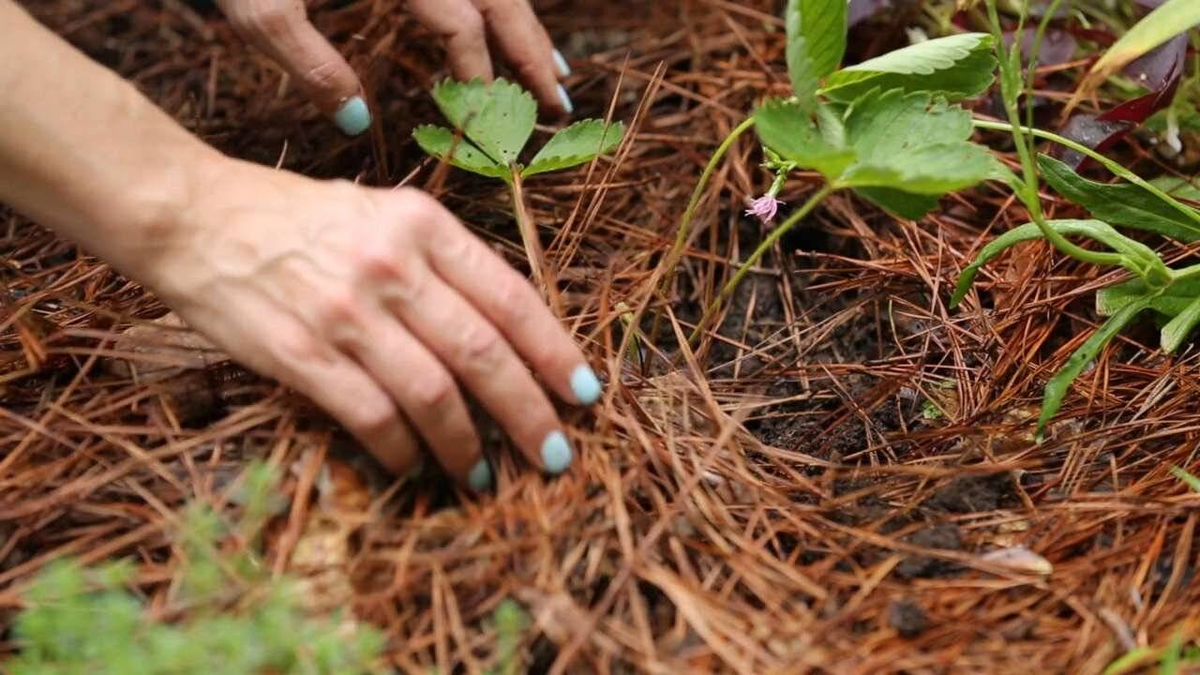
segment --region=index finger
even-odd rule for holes
[[[569,74],[569,68],[559,52],[555,50],[547,32],[526,0],[472,0],[479,9],[490,32],[495,38],[501,51],[524,83],[544,106],[569,114],[573,112],[574,106],[565,88],[559,81],[559,76]]]

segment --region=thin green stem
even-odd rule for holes
[[[712,317],[754,267],[763,257],[784,235],[806,217],[828,196],[838,190],[840,186],[827,184],[806,201],[803,206],[767,236],[722,289],[718,296],[707,308],[689,338],[689,343],[694,345]]]
[[[709,182],[716,169],[736,141],[754,126],[754,118],[746,119],[731,132],[712,155],[699,181],[694,190],[677,231],[675,242],[670,253],[664,263],[664,268],[669,271],[662,278],[662,284],[668,283],[670,278],[670,271],[677,265],[687,241],[691,233],[691,226],[697,209],[704,195]]]
[[[1027,59],[1029,63],[1026,87],[1028,94],[1026,108],[1026,124],[1032,127],[1034,118],[1034,99],[1033,92],[1035,87],[1038,68],[1038,60],[1049,23],[1057,12],[1063,0],[1053,0],[1040,21],[1036,32],[1032,50]],[[1014,40],[1020,40],[1022,36],[1016,35]]]
[[[1165,192],[1113,160],[1084,145],[1057,134],[1035,128],[1022,127],[1022,131],[1035,137],[1054,142],[1087,156],[1101,164],[1115,175],[1146,190],[1194,222],[1200,224],[1200,212],[1183,204]],[[982,129],[1008,132],[1013,130],[1013,125],[1002,122],[993,122],[981,120],[973,120],[975,127]]]
[[[1013,186],[1018,196],[1029,210],[1032,219],[1047,240],[1066,255],[1082,261],[1097,264],[1123,265],[1127,261],[1127,257],[1117,254],[1092,252],[1075,244],[1047,224],[1041,207],[1038,177],[1031,145],[1026,136],[1026,128],[1021,123],[1018,98],[1024,85],[1019,71],[1020,45],[1018,34],[1013,50],[1007,49],[1004,45],[1000,20],[995,0],[987,0],[987,10],[999,59],[1001,87],[1005,110],[1010,123],[1008,130],[1012,135],[1022,167],[1023,184]],[[1142,260],[1140,265],[1133,265],[1133,271],[1151,283],[1155,282],[1146,270],[1159,267],[1164,268],[1159,273],[1160,278],[1168,276],[1162,261],[1155,257],[1153,261]]]

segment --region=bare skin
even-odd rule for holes
[[[548,112],[572,113],[571,100],[559,80],[569,75],[570,70],[526,0],[408,0],[407,7],[418,20],[443,39],[452,73],[458,79],[469,80],[477,77],[489,82],[495,74],[487,38],[492,37],[509,64]],[[217,4],[242,36],[276,61],[303,87],[317,107],[340,123],[339,116],[361,94],[362,86],[351,66],[308,20],[303,0],[217,0]],[[365,127],[349,119],[347,133],[360,133]]]
[[[71,239],[154,292],[192,327],[242,363],[305,394],[333,415],[391,470],[402,473],[420,459],[422,438],[438,461],[466,486],[483,491],[493,480],[459,386],[473,394],[501,424],[531,463],[553,474],[567,469],[573,456],[550,400],[538,380],[571,404],[594,404],[600,387],[580,350],[528,284],[436,201],[419,191],[363,188],[344,181],[318,181],[226,157],[194,138],[117,75],[94,63],[34,21],[10,0],[0,0],[0,23],[6,30],[0,45],[0,195],[0,199]]]

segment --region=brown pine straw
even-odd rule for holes
[[[549,481],[519,463],[496,430],[486,430],[500,479],[496,496],[469,500],[431,473],[406,482],[381,474],[309,404],[193,346],[152,348],[181,338],[176,330],[125,332],[164,314],[155,298],[18,216],[2,213],[0,360],[0,627],[9,625],[25,583],[50,559],[131,557],[155,615],[172,618],[169,593],[179,560],[171,544],[172,514],[191,498],[229,507],[229,491],[250,458],[265,456],[282,468],[292,509],[274,525],[269,554],[274,569],[314,575],[314,608],[352,603],[358,617],[387,631],[387,661],[402,672],[483,672],[495,655],[490,614],[504,597],[518,600],[536,620],[522,642],[523,663],[532,673],[1097,672],[1127,649],[1200,633],[1196,527],[1200,498],[1168,473],[1171,466],[1200,470],[1200,370],[1194,346],[1172,359],[1158,352],[1151,322],[1126,332],[1077,383],[1044,446],[1030,438],[1043,383],[1098,323],[1090,307],[1093,290],[1118,278],[1031,244],[990,264],[961,310],[944,306],[958,272],[990,237],[1024,221],[1021,209],[995,185],[957,195],[920,223],[898,221],[848,196],[834,196],[749,279],[695,354],[677,348],[704,306],[764,233],[741,210],[770,183],[753,142],[739,144],[715,177],[668,305],[651,296],[650,281],[708,154],[761,96],[788,91],[777,2],[541,2],[546,24],[577,67],[570,84],[581,115],[632,121],[632,138],[610,159],[525,186],[569,326],[611,382],[596,411],[564,410],[580,457],[567,476]],[[310,2],[313,17],[364,76],[381,123],[370,139],[347,140],[320,119],[272,64],[245,49],[206,3],[41,0],[27,4],[43,21],[130,79],[197,134],[232,154],[316,176],[429,187],[513,263],[524,264],[503,188],[453,171],[440,176],[408,138],[413,125],[437,119],[425,89],[444,74],[435,41],[389,1]],[[651,304],[638,341],[645,366],[621,353],[620,302]],[[1051,574],[982,558],[987,552],[1024,546],[1053,565]],[[1129,144],[1115,150],[1147,177],[1164,171],[1153,153]],[[854,45],[893,48],[901,30],[871,27]],[[816,184],[802,175],[781,196],[794,207]],[[1068,92],[1077,69],[1049,78],[1044,87]],[[1054,218],[1083,214],[1046,193]],[[1147,239],[1180,260],[1192,251]]]

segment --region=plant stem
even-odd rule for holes
[[[1090,251],[1071,242],[1047,224],[1041,206],[1037,172],[1031,146],[1026,137],[1026,127],[1022,126],[1018,99],[1024,84],[1019,72],[1020,36],[1015,37],[1012,51],[1005,47],[998,13],[995,0],[987,0],[987,9],[999,60],[1002,93],[1006,114],[1009,120],[1008,131],[1012,134],[1022,168],[1023,185],[1013,185],[1017,195],[1029,210],[1032,219],[1047,240],[1066,255],[1088,263],[1106,265],[1121,264],[1127,257],[1116,254],[1109,254]],[[1161,278],[1169,276],[1162,261],[1155,256],[1153,260],[1141,260],[1135,271],[1148,282],[1155,284],[1146,270],[1154,269]]]
[[[804,205],[767,236],[722,289],[719,295],[707,308],[689,338],[689,344],[695,344],[709,320],[719,309],[750,271],[773,246],[791,229],[807,216],[828,196],[839,189],[837,185],[827,184],[806,201]]]
[[[1084,145],[1057,134],[1035,128],[1022,127],[1022,131],[1035,137],[1054,142],[1087,156],[1101,164],[1115,175],[1148,191],[1196,223],[1200,224],[1200,212],[1183,204],[1159,188],[1141,178],[1136,174],[1113,160]],[[1001,131],[1012,131],[1013,126],[1009,123],[974,120],[974,126],[981,129]]]
[[[513,203],[513,210],[531,270],[535,284],[548,299],[552,290],[546,286],[545,274],[542,267],[543,253],[536,229],[530,217],[524,200],[523,189],[519,169],[514,165],[511,175],[511,179],[507,181]]]
[[[697,209],[705,193],[709,181],[722,160],[737,140],[754,126],[754,119],[750,116],[735,128],[731,132],[712,155],[700,179],[693,192],[678,229],[675,242],[669,255],[664,261],[664,268],[669,272],[662,277],[661,283],[664,287],[670,280],[671,276],[670,272],[678,263],[691,232],[691,226]]]

